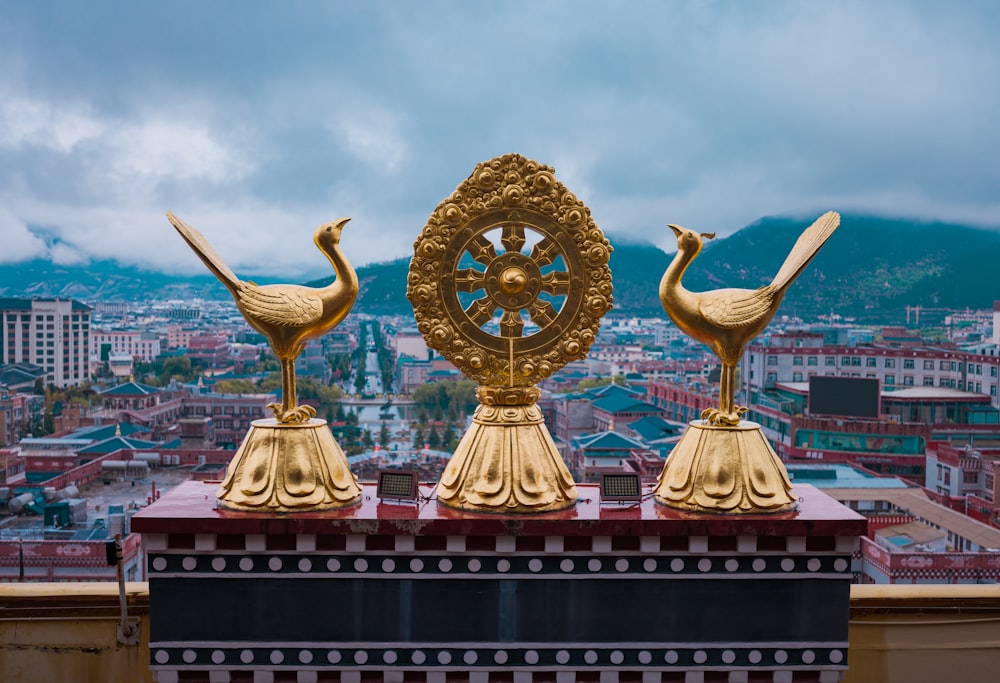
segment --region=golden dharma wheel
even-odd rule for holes
[[[573,360],[583,358],[596,337],[602,315],[612,307],[612,280],[608,262],[612,248],[592,218],[589,209],[556,179],[552,168],[511,153],[479,164],[466,180],[433,211],[414,246],[415,254],[410,265],[407,296],[413,306],[418,327],[429,346],[439,352],[467,376],[482,385],[496,387],[530,387]]]

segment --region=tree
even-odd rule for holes
[[[362,429],[362,445],[367,449],[371,449],[374,445],[374,441],[371,432],[366,429]]]
[[[441,444],[441,439],[437,429],[436,425],[432,424],[428,435],[427,442],[431,449],[435,449],[439,448]]]
[[[196,368],[189,357],[185,356],[174,356],[164,360],[161,372],[158,379],[161,385],[165,385],[169,383],[171,379],[176,378],[183,382],[190,382],[194,380],[198,373]]]
[[[457,442],[456,433],[451,423],[449,421],[446,425],[441,437],[442,447],[446,450],[453,451],[457,446]]]
[[[573,391],[579,392],[585,391],[588,389],[614,384],[620,386],[627,386],[624,375],[614,375],[612,376],[607,376],[595,379],[589,378],[580,381]]]
[[[426,437],[423,423],[419,423],[414,431],[413,442],[413,447],[416,449],[422,449],[426,441]]]
[[[217,381],[214,385],[213,389],[214,393],[227,394],[254,394],[259,392],[260,390],[253,382],[247,379],[227,379]]]
[[[382,448],[387,450],[389,448],[391,440],[391,435],[387,425],[385,421],[383,421],[381,426],[379,438],[379,443]]]

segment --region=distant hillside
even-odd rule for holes
[[[905,320],[906,305],[949,308],[990,308],[995,299],[1000,299],[1000,286],[992,275],[1000,261],[1000,231],[937,223],[924,223],[844,214],[840,227],[788,292],[781,310],[782,314],[807,316],[831,311],[863,320]],[[757,287],[770,281],[808,221],[769,217],[743,229],[728,238],[710,243],[689,269],[685,284],[693,290],[731,286]]]
[[[353,310],[375,315],[401,315],[412,314],[412,309],[405,295],[410,258],[401,258],[391,261],[366,265],[355,269],[359,282],[359,295]],[[334,276],[304,283],[308,286],[321,287],[335,280]]]
[[[937,223],[930,224],[847,214],[834,234],[786,295],[780,314],[810,316],[832,312],[864,321],[889,322],[905,320],[906,305],[947,308],[990,308],[994,299],[1000,299],[1000,285],[989,277],[1000,261],[1000,231]],[[765,218],[726,238],[709,241],[688,270],[683,284],[693,291],[730,287],[755,288],[770,282],[810,219]],[[615,311],[637,315],[664,315],[658,296],[659,281],[673,257],[653,245],[610,238],[615,249],[610,261],[614,285]],[[408,258],[369,266],[358,270],[362,292],[356,308],[367,312],[408,314],[411,309],[405,297]]]
[[[934,224],[847,214],[840,227],[785,297],[781,314],[808,316],[831,312],[865,321],[904,321],[906,305],[947,308],[990,308],[1000,292],[994,273],[1000,260],[1000,232],[958,225]],[[188,298],[225,299],[229,293],[210,275],[183,277],[149,272],[103,260],[83,266],[57,266],[40,260],[0,266],[0,296],[60,296],[89,300],[139,300],[155,298]],[[765,218],[724,239],[710,240],[686,273],[684,284],[693,291],[726,287],[757,287],[770,281],[809,219]],[[643,315],[663,315],[658,296],[659,280],[673,256],[653,246],[620,240],[609,236],[615,249],[610,261],[614,282],[615,312]],[[361,292],[354,310],[372,314],[412,314],[412,310],[405,296],[409,258],[358,267]],[[319,287],[333,278],[306,283]],[[708,230],[712,226],[688,226]]]

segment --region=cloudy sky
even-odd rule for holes
[[[641,237],[673,252],[667,221],[726,235],[766,215],[817,215],[828,208],[1000,227],[1000,2],[725,2],[548,0],[491,2],[115,2],[4,2],[0,8],[0,264],[38,257],[67,262],[97,257],[182,273],[203,269],[163,216],[170,209],[204,232],[231,267],[245,274],[325,273],[329,267],[310,241],[314,227],[340,216],[353,216],[341,244],[355,265],[405,256],[430,212],[482,160],[513,151],[553,166],[559,178],[590,207],[597,222],[612,238]]]

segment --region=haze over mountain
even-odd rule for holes
[[[786,295],[779,315],[810,316],[833,312],[863,321],[888,322],[904,320],[906,305],[947,308],[989,308],[1000,293],[992,275],[1000,258],[1000,232],[964,226],[845,214],[841,226]],[[209,274],[187,277],[150,272],[108,261],[93,262],[85,266],[63,266],[36,260],[0,267],[0,296],[59,296],[91,301],[195,298],[226,299],[229,293]],[[706,241],[703,251],[692,263],[683,279],[686,287],[694,291],[724,287],[757,287],[769,282],[809,220],[769,216],[724,239]],[[659,281],[673,256],[654,246],[619,240],[609,235],[615,250],[611,260],[616,312],[663,316],[657,293]],[[405,295],[408,258],[358,267],[362,291],[354,310],[374,314],[412,314]],[[308,283],[317,287],[328,282],[329,278]],[[686,226],[709,231],[712,226]]]

